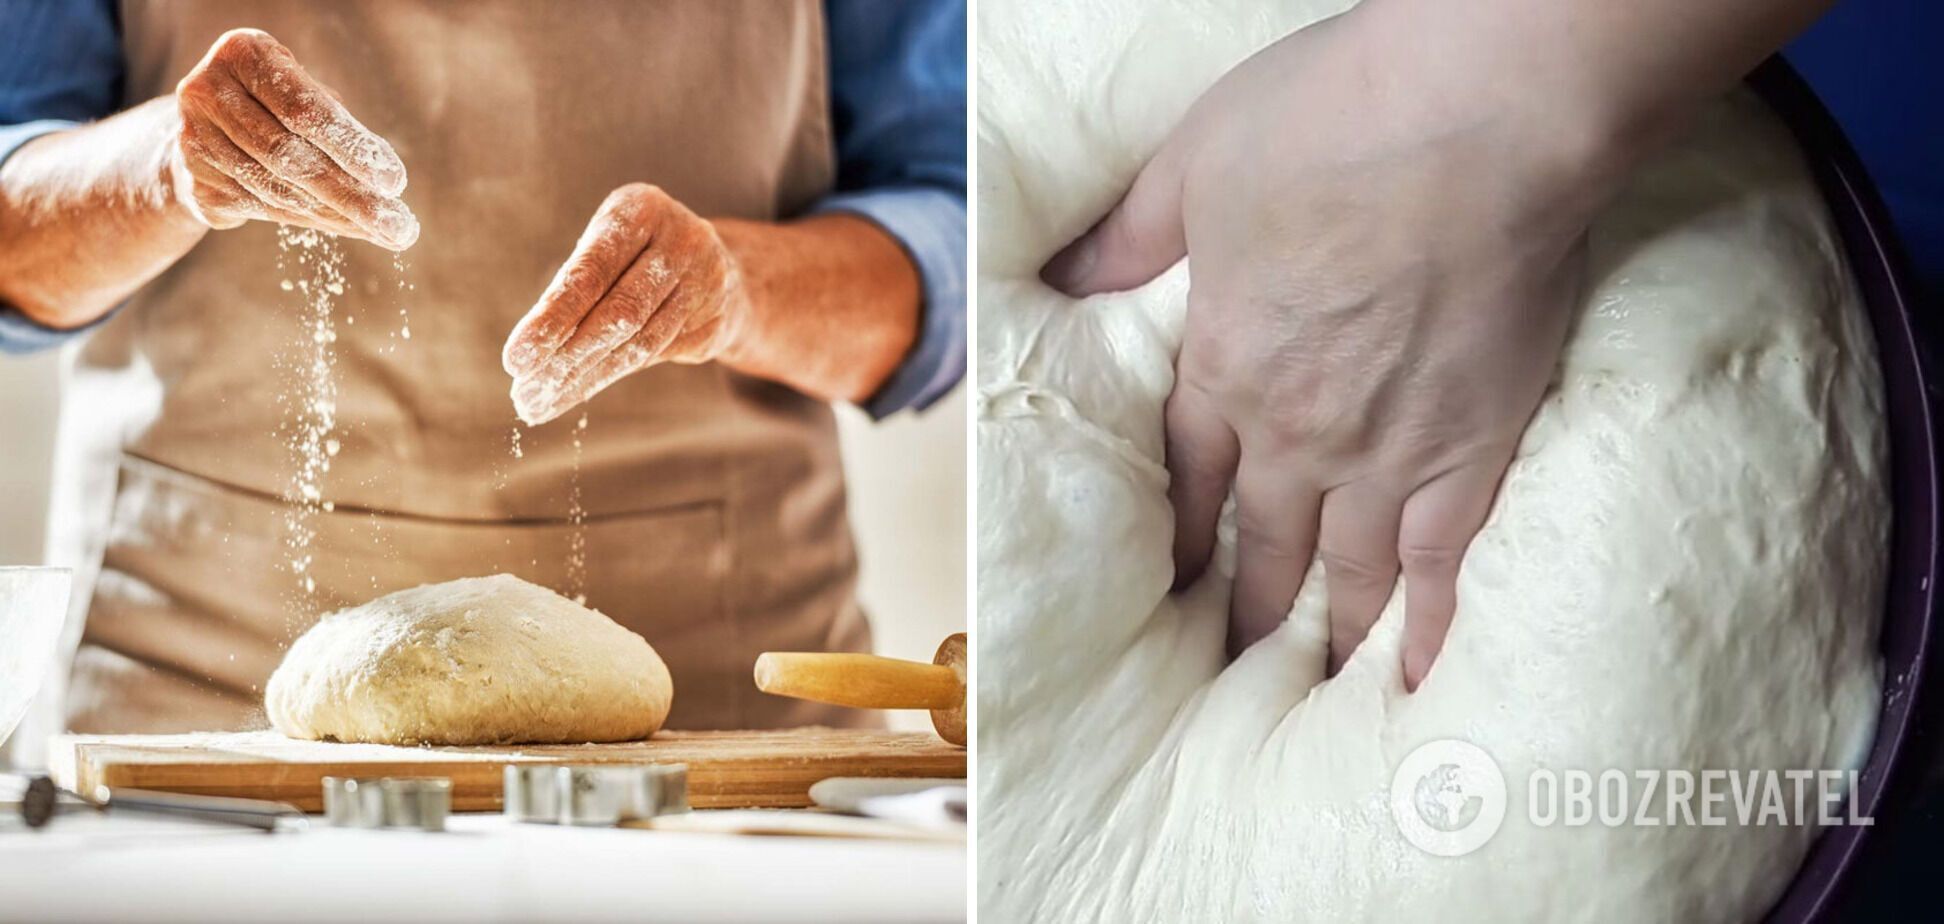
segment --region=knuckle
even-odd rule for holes
[[[201,131],[192,123],[186,122],[177,133],[176,138],[177,143],[184,153],[188,154],[199,161],[207,159],[211,153],[210,147],[203,137]]]
[[[616,189],[609,197],[610,203],[619,206],[627,206],[637,208],[644,208],[653,204],[658,197],[665,196],[658,187],[642,182],[632,182]]]
[[[235,64],[256,60],[268,44],[274,43],[266,32],[250,28],[239,28],[223,33],[212,46],[212,59],[225,64]]]
[[[270,164],[277,173],[307,181],[319,179],[327,172],[325,165],[308,143],[295,134],[283,132],[270,139],[267,145],[267,154]]]
[[[1189,338],[1180,353],[1179,362],[1181,382],[1185,385],[1191,385],[1205,396],[1211,397],[1225,380],[1240,373],[1245,359],[1242,338],[1199,333],[1203,327],[1198,325],[1189,334]]]
[[[208,69],[198,66],[185,75],[176,85],[177,104],[180,110],[187,112],[200,112],[208,102],[214,82]]]
[[[719,235],[713,225],[697,217],[677,205],[670,215],[676,239],[687,257],[697,269],[706,269],[708,263],[721,263],[721,243]]]
[[[608,303],[607,313],[616,326],[625,326],[631,329],[636,328],[654,311],[655,303],[645,296],[636,286],[618,286],[605,297]]]
[[[1299,410],[1292,413],[1290,407],[1278,406],[1275,416],[1257,422],[1250,443],[1273,456],[1290,459],[1308,459],[1327,464],[1334,457],[1312,426],[1312,416]]]
[[[1340,550],[1324,549],[1319,553],[1327,574],[1332,582],[1344,583],[1355,587],[1374,588],[1386,585],[1394,580],[1394,570],[1367,556],[1347,553]]]
[[[568,298],[590,300],[599,294],[606,281],[606,275],[593,260],[584,259],[575,261],[562,273],[560,293]]]
[[[671,213],[678,204],[661,188],[651,184],[638,182],[629,184],[617,192],[619,212],[633,223],[652,223],[664,230],[675,226],[669,222]]]
[[[637,369],[646,364],[653,358],[655,352],[653,347],[638,340],[632,340],[617,349],[616,354],[615,366],[621,369],[631,371]]]
[[[711,248],[703,251],[696,263],[692,264],[688,276],[696,282],[703,291],[710,294],[712,300],[719,295],[726,286],[729,276],[729,268],[718,249]],[[713,233],[708,241],[713,244]]]
[[[1413,572],[1455,573],[1462,558],[1464,549],[1443,543],[1407,541],[1400,544],[1398,551],[1399,560],[1403,567]]]
[[[192,186],[193,194],[199,206],[207,209],[232,210],[239,206],[243,198],[233,186],[197,179]]]
[[[1295,563],[1301,554],[1285,531],[1263,521],[1259,516],[1238,511],[1236,521],[1238,546],[1249,549],[1251,554],[1257,554],[1277,561]]]

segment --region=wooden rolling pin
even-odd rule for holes
[[[862,708],[887,709],[928,709],[939,737],[962,748],[966,743],[966,634],[960,633],[947,637],[938,649],[931,664],[858,653],[767,652],[759,656],[754,667],[754,683],[764,692],[824,703]]]

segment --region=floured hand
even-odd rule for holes
[[[407,183],[406,170],[391,145],[357,121],[329,90],[306,73],[289,50],[264,32],[242,28],[224,34],[176,89],[180,128],[169,140],[169,172],[175,198],[199,221],[214,229],[231,228],[253,219],[297,225],[366,240],[399,252],[412,246],[420,232],[417,219],[399,197]]]
[[[1360,10],[1288,37],[1232,70],[1202,97],[1110,215],[1046,266],[1045,280],[1073,295],[1119,290],[1143,283],[1188,254],[1193,270],[1186,328],[1166,420],[1178,587],[1193,582],[1209,561],[1220,509],[1233,487],[1240,537],[1229,628],[1232,654],[1271,633],[1288,612],[1315,554],[1323,560],[1329,590],[1332,664],[1340,665],[1366,636],[1401,576],[1408,589],[1404,676],[1415,687],[1440,647],[1452,616],[1458,567],[1557,362],[1580,277],[1580,236],[1606,188],[1560,139],[1576,139],[1567,116],[1509,105],[1466,90],[1436,61],[1371,73],[1367,63],[1388,33],[1373,31]]]
[[[750,309],[739,264],[711,223],[699,217],[657,187],[639,183],[622,186],[606,198],[550,286],[510,334],[503,351],[503,366],[513,378],[512,396],[517,414],[528,424],[541,424],[584,402],[624,376],[660,362],[700,363],[723,357],[733,349]]]

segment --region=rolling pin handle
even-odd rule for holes
[[[940,709],[960,706],[964,700],[964,686],[960,675],[949,667],[865,654],[833,653],[768,652],[758,656],[753,673],[757,687],[765,692],[829,704],[876,709]]]

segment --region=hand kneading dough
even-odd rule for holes
[[[1440,660],[1414,696],[1400,687],[1401,592],[1339,676],[1325,681],[1325,591],[1313,572],[1286,625],[1231,665],[1223,659],[1230,547],[1200,584],[1173,598],[1161,419],[1185,311],[1185,266],[1136,291],[1071,302],[1036,280],[1037,266],[1108,208],[1196,96],[1232,65],[1289,30],[1341,10],[1342,3],[1187,0],[1118,4],[985,0],[978,16],[981,225],[978,439],[980,909],[994,921],[1719,921],[1755,918],[1782,892],[1818,830],[1814,827],[1539,827],[1529,823],[1527,781],[1532,770],[1849,768],[1871,739],[1879,689],[1875,642],[1884,582],[1888,517],[1880,379],[1860,302],[1818,195],[1788,134],[1756,100],[1737,93],[1711,109],[1689,137],[1645,168],[1591,232],[1591,278],[1560,369],[1461,573],[1456,618]],[[1476,853],[1434,857],[1404,842],[1386,807],[1392,771],[1416,745],[1448,737],[1478,744],[1504,768],[1509,799],[1503,828]]]
[[[514,576],[503,574],[411,588],[326,616],[294,643],[266,688],[266,708],[274,726],[289,737],[353,742],[452,745],[601,742],[644,739],[660,728],[671,706],[673,691],[668,668],[645,640],[599,613]]]

